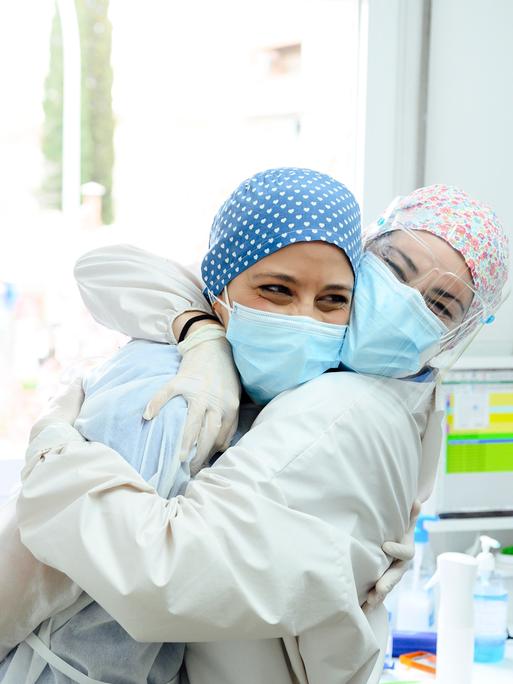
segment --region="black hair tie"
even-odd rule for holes
[[[215,321],[219,323],[219,319],[215,315],[209,314],[201,314],[190,319],[185,323],[181,331],[178,341],[179,344],[184,340],[191,326],[195,323],[204,320],[211,320]]]

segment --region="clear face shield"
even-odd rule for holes
[[[342,353],[342,364],[355,372],[410,381],[418,386],[420,395],[429,393],[456,361],[484,324],[491,322],[498,303],[485,301],[474,285],[471,273],[463,257],[443,239],[427,231],[403,227],[395,220],[394,230],[380,234],[380,223],[368,234],[365,251],[357,276],[350,322]]]
[[[379,259],[401,284],[419,292],[425,306],[432,316],[433,329],[432,342],[419,351],[419,360],[424,368],[429,367],[445,373],[453,364],[483,326],[494,321],[492,303],[486,302],[474,288],[471,274],[462,256],[440,237],[420,230],[411,230],[400,227],[392,231],[379,235],[368,242],[367,251]],[[424,313],[418,321],[419,329],[426,318]],[[440,323],[439,334],[436,333],[436,320]],[[413,318],[416,312],[410,311]]]
[[[461,256],[441,238],[422,231],[414,231],[406,229],[398,229],[379,236],[370,242],[367,249],[381,259],[388,267],[399,281],[418,290],[422,296],[427,307],[448,328],[441,341],[443,350],[450,346],[456,346],[469,329],[480,323],[486,323],[491,313],[486,303],[475,290],[469,270]]]
[[[397,379],[396,389],[413,410],[428,409],[435,387],[458,358],[484,324],[492,321],[496,304],[485,301],[475,288],[470,271],[463,257],[443,239],[425,231],[394,227],[393,231],[377,235],[368,239],[357,276],[350,321],[343,348],[341,361],[348,369],[367,375],[370,389],[373,375],[375,382],[381,382],[382,378]]]

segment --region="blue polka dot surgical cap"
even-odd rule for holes
[[[312,170],[300,168],[277,168],[261,172],[242,182],[221,207],[214,219],[210,235],[209,250],[203,260],[201,269],[206,295],[209,291],[214,295],[218,295],[228,283],[256,262],[288,245],[298,242],[323,241],[340,247],[348,258],[355,273],[361,256],[361,233],[359,205],[351,192],[341,183],[329,176]]]

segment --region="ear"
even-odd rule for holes
[[[214,301],[211,305],[213,312],[217,317],[218,319],[222,320],[221,317],[220,312],[221,306],[217,300],[214,300]]]
[[[228,323],[229,317],[228,313],[225,308],[218,300],[214,300],[214,301],[211,305],[213,312],[217,317],[226,330]],[[219,297],[223,296],[223,293],[220,293]]]

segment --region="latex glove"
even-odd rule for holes
[[[369,593],[366,601],[362,607],[364,612],[368,613],[381,603],[402,578],[408,568],[409,562],[413,559],[415,551],[414,544],[414,533],[416,522],[421,510],[421,504],[419,500],[415,500],[412,507],[410,515],[410,524],[404,536],[400,542],[385,542],[382,548],[385,553],[394,559],[390,566],[378,581],[375,586]]]
[[[177,375],[162,388],[146,406],[143,417],[150,421],[171,398],[180,395],[187,401],[188,409],[183,439],[180,447],[179,456],[182,461],[187,459],[194,444],[197,444],[197,451],[191,462],[191,471],[194,475],[210,457],[214,453],[225,450],[229,445],[237,427],[240,398],[240,383],[238,374],[234,365],[230,346],[226,339],[225,332],[221,326],[212,324],[203,326],[190,334],[178,347],[182,360]]]

